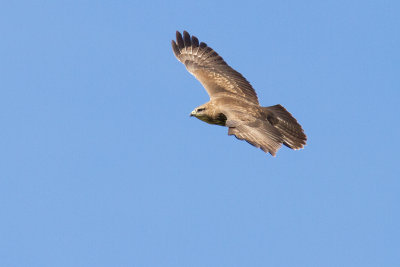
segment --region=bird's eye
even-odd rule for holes
[[[197,109],[197,112],[200,112],[205,110],[205,108],[201,108]]]

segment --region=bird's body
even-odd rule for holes
[[[255,117],[263,116],[263,112],[260,107],[252,103],[247,103],[234,98],[224,97],[218,97],[213,99],[201,106],[197,107],[191,115],[196,117],[199,119],[208,123],[222,126],[226,126],[227,117],[224,114],[230,111],[242,114],[242,120],[246,120],[247,115],[249,120]],[[200,112],[197,111],[200,110]]]
[[[229,128],[228,135],[234,135],[239,139],[244,140],[268,153],[274,156],[282,143],[293,149],[298,149],[303,147],[306,142],[306,137],[301,127],[296,120],[285,108],[280,105],[268,107],[260,107],[256,93],[248,81],[239,73],[233,69],[213,50],[204,43],[199,43],[198,39],[194,36],[191,37],[185,30],[182,36],[178,31],[176,35],[177,41],[172,41],[172,45],[175,56],[186,66],[187,70],[197,78],[204,86],[210,97],[210,101],[194,109],[190,115],[210,124],[225,126]]]

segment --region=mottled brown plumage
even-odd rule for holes
[[[212,49],[202,42],[199,43],[198,39],[184,31],[182,36],[181,32],[176,32],[176,42],[172,40],[172,46],[175,56],[186,66],[187,70],[199,80],[206,90],[210,97],[210,101],[196,108],[191,114],[201,120],[209,123],[228,127],[228,135],[235,135],[239,140],[244,140],[253,145],[274,156],[282,143],[292,149],[300,149],[305,145],[307,139],[300,125],[296,120],[283,106],[279,105],[268,107],[260,107],[256,93],[248,81],[238,72],[233,69]]]

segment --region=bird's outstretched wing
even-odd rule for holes
[[[283,143],[286,146],[292,149],[298,149],[303,148],[306,143],[307,138],[301,126],[297,121],[285,108],[279,105],[268,107],[261,107],[264,111],[263,115],[259,116],[252,114],[248,111],[245,112],[231,109],[224,112],[225,116],[227,117],[226,126],[229,127],[228,135],[233,135],[240,140],[244,140],[256,147],[261,148],[264,152],[269,153],[274,156]]]
[[[282,144],[283,140],[281,133],[271,125],[267,122],[257,119],[252,120],[254,121],[227,120],[226,125],[228,128],[229,126],[228,135],[233,135],[240,140],[244,140],[255,147],[260,148],[265,152],[275,156],[277,151],[279,150]]]
[[[231,97],[255,104],[259,105],[256,93],[248,81],[238,72],[232,68],[212,49],[202,42],[199,43],[198,39],[194,36],[190,36],[185,30],[183,33],[183,37],[177,30],[176,35],[176,42],[172,40],[172,46],[174,53],[178,60],[182,62],[186,66],[187,70],[197,78],[205,88],[211,99],[218,97]]]

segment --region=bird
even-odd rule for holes
[[[194,109],[189,115],[210,124],[228,127],[228,135],[234,135],[238,140],[243,140],[267,153],[275,157],[276,153],[280,148],[282,144],[294,150],[303,148],[306,144],[307,138],[301,126],[297,121],[282,105],[278,104],[273,106],[265,107],[260,106],[256,92],[248,81],[242,75],[227,64],[222,57],[204,42],[199,42],[198,38],[190,35],[187,31],[183,31],[183,35],[178,31],[176,31],[176,41],[172,39],[172,49],[177,59],[184,64],[188,72],[192,74],[203,86],[209,95],[210,101]]]

